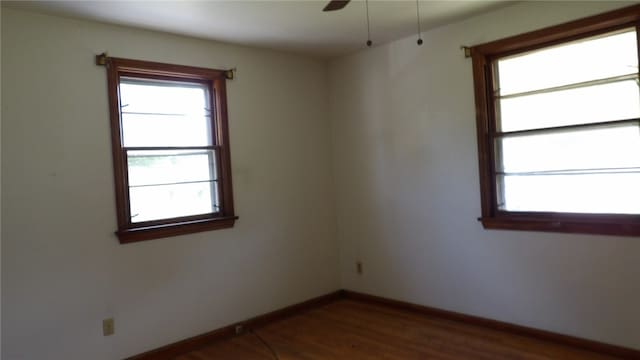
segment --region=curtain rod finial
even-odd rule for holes
[[[104,52],[96,56],[96,65],[105,66],[107,62],[107,56],[108,58],[107,52]]]
[[[236,68],[232,68],[230,69],[225,71],[225,78],[228,80],[233,80],[235,76]]]
[[[471,56],[471,48],[463,45],[459,48],[464,51],[464,54],[465,58],[470,58]]]

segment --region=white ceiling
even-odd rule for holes
[[[353,0],[344,9],[332,12],[323,12],[322,8],[329,1],[317,0],[277,1],[273,0],[251,1],[242,0],[214,1],[2,1],[3,6],[27,10],[95,20],[245,45],[262,47],[326,57],[341,55],[366,47],[366,20],[365,1]],[[417,31],[416,4],[415,0],[399,0],[391,1],[369,0],[369,8],[373,46],[413,34]],[[506,5],[512,2],[508,0],[458,0],[438,1],[420,0],[420,8],[422,29],[428,29]]]

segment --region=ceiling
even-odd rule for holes
[[[346,54],[366,47],[366,10],[364,0],[353,0],[342,10],[324,13],[322,9],[327,2],[318,0],[278,1],[273,0],[251,1],[240,0],[218,1],[77,1],[2,1],[3,6],[20,9],[137,27],[226,42],[308,54],[326,58]],[[399,0],[391,1],[369,0],[369,8],[372,42],[376,45],[417,33],[416,2],[412,0]],[[460,0],[430,1],[420,0],[420,16],[423,30],[431,28],[510,4],[510,0]]]

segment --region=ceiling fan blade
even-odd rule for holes
[[[351,0],[332,0],[324,7],[323,11],[332,11],[339,10],[345,7],[350,1]]]

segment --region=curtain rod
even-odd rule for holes
[[[108,58],[108,55],[106,51],[102,53],[95,56],[95,61],[96,65],[101,66],[106,66]],[[235,78],[235,74],[237,70],[235,67],[234,68],[223,70],[225,74],[225,78],[228,80],[232,80]]]

